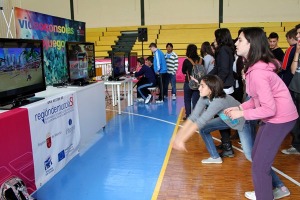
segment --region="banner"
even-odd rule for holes
[[[31,137],[33,154],[34,170],[36,187],[38,188],[44,184],[63,168],[72,158],[78,154],[78,151],[80,139],[80,131],[77,104],[77,97],[75,92],[67,92],[60,95],[54,96],[27,106],[30,124]]]
[[[66,41],[78,41],[82,42],[85,41],[85,23],[83,22],[75,21],[57,17],[39,13],[15,7],[14,9],[16,29],[16,37],[24,39],[38,39],[43,40],[44,50],[44,65],[46,80],[47,85],[58,82],[67,81],[68,76],[67,69],[66,57],[65,52],[65,45]]]
[[[1,132],[0,147],[1,156],[0,163],[0,185],[11,177],[14,176],[20,177],[25,183],[27,187],[29,194],[36,190],[34,179],[34,171],[32,149],[29,124],[28,113],[26,108],[17,108],[0,114],[0,128]]]

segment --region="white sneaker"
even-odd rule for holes
[[[176,100],[176,95],[174,94],[172,94],[172,100]]]
[[[135,101],[140,102],[144,102],[144,99],[142,98],[137,98],[137,100]]]
[[[222,158],[221,157],[217,158],[211,158],[210,156],[210,158],[202,160],[201,162],[204,164],[221,164],[222,162]]]
[[[248,199],[252,200],[256,200],[256,198],[255,191],[247,191],[249,192],[245,192],[245,197]],[[274,194],[274,189],[273,192]]]
[[[146,104],[148,104],[152,98],[152,96],[153,95],[149,94],[145,101]]]
[[[300,154],[299,150],[298,152],[297,149],[292,146],[293,147],[291,147],[288,149],[283,149],[281,152],[284,154],[289,154],[287,155],[294,154]]]
[[[161,100],[156,100],[156,103],[163,103],[165,101]]]
[[[249,192],[245,192],[245,197],[248,199],[252,200],[256,200],[255,191],[247,191]]]

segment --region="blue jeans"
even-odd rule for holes
[[[199,131],[201,136],[204,141],[206,145],[206,147],[209,153],[212,158],[216,158],[220,157],[213,141],[212,137],[210,133],[217,130],[222,130],[230,128],[227,124],[218,117],[211,120]],[[256,134],[256,127],[257,121],[253,120],[251,121],[246,121],[242,131],[238,131],[238,132],[245,157],[251,162],[252,162],[252,160],[251,156],[254,143]],[[285,185],[282,182],[273,170],[271,170],[272,182],[273,187],[275,187],[279,188]]]
[[[171,83],[172,91],[171,89],[171,94],[175,94],[176,96],[176,73],[175,75],[171,74],[167,74],[169,75],[169,82],[167,83]]]
[[[148,89],[146,89],[153,86],[153,83],[144,83],[146,84],[139,85],[137,88],[138,93],[139,95],[137,96],[140,96],[145,100],[150,93]]]
[[[216,158],[220,157],[212,138],[211,134],[210,133],[216,130],[222,130],[230,128],[225,122],[218,117],[209,121],[200,131],[200,133],[206,145],[206,147],[212,158]],[[244,126],[242,131],[238,131],[240,139],[243,149],[245,155],[248,160],[251,161],[251,156],[252,148],[254,143],[255,135],[251,130],[250,122],[248,121],[247,120]]]

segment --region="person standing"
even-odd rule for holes
[[[297,30],[294,28],[292,29],[286,33],[286,39],[290,46],[286,51],[284,56],[283,61],[281,68],[281,70],[279,73],[279,75],[285,83],[287,87],[288,87],[293,77],[293,75],[291,71],[291,66],[293,62],[294,57],[297,45],[297,39],[296,34],[297,36]]]
[[[159,97],[156,101],[156,103],[163,103],[164,101],[164,96],[167,96],[167,90],[168,78],[166,61],[164,55],[164,53],[159,49],[158,49],[156,44],[155,43],[151,43],[148,48],[152,51],[154,59],[153,62],[154,70],[155,72],[158,76],[158,83],[160,91],[159,96]]]
[[[170,84],[171,82],[172,91],[171,89],[172,99],[175,100],[176,100],[176,74],[178,67],[178,58],[177,54],[173,51],[173,44],[171,43],[167,43],[166,48],[167,52],[166,52],[165,56],[167,67],[168,79],[168,83],[166,89],[168,89],[169,82]]]
[[[247,120],[255,120],[260,119],[262,122],[258,130],[255,140],[252,152],[252,176],[255,192],[245,192],[245,197],[249,199],[264,200],[273,200],[271,168],[279,148],[282,142],[295,124],[298,117],[297,111],[287,87],[277,74],[280,63],[276,59],[268,47],[268,40],[263,30],[260,28],[243,28],[236,43],[235,42],[237,55],[244,57],[245,70],[246,92],[251,98],[239,106],[226,109],[224,113],[233,120],[243,117]]]
[[[300,24],[296,25],[297,34],[296,36],[298,40],[296,47],[296,49],[293,61],[291,65],[291,73],[294,74],[289,86],[290,91],[292,91],[292,95],[297,109],[298,114],[300,114],[300,63],[299,59],[300,49]],[[300,154],[300,119],[298,118],[296,123],[291,132],[292,132],[292,146],[291,148],[282,150],[282,153],[287,154]]]
[[[274,56],[278,61],[283,62],[284,54],[283,50],[278,46],[278,42],[279,38],[278,34],[274,32],[273,32],[269,34],[268,40],[270,49],[271,49]]]
[[[203,42],[201,46],[200,52],[201,56],[203,58],[203,62],[207,75],[214,67],[214,62],[215,64],[214,57],[214,52],[213,52],[210,44],[207,40],[206,42]]]
[[[234,56],[235,50],[233,40],[230,33],[229,29],[225,28],[220,28],[215,31],[215,45],[216,49],[215,54],[215,67],[207,74],[217,75],[223,81],[224,89],[225,94],[234,94],[234,89],[235,81],[233,71]],[[234,157],[234,153],[230,139],[230,129],[225,130],[220,130],[222,143],[223,144],[219,145],[222,152],[220,153],[221,157]]]
[[[189,44],[187,47],[186,53],[186,57],[187,57],[184,61],[182,65],[182,72],[185,76],[185,81],[183,86],[184,96],[184,100],[185,112],[186,114],[184,118],[183,116],[183,120],[186,120],[189,116],[190,115],[192,110],[195,106],[200,96],[199,91],[197,90],[192,90],[189,85],[189,81],[191,78],[192,71],[193,67],[193,63],[188,59],[191,59],[194,63],[198,64],[200,62],[200,58],[198,54],[197,53],[197,46],[194,44]]]

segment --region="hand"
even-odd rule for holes
[[[172,148],[179,151],[183,151],[187,152],[187,150],[185,146],[185,143],[178,140],[179,139],[175,139],[171,141],[172,145]]]
[[[224,113],[225,115],[229,116],[229,113],[232,111],[236,110],[240,110],[239,107],[230,107],[226,109],[225,108]]]
[[[197,83],[199,83],[197,79],[192,76],[190,76],[191,79]]]
[[[241,110],[232,110],[226,115],[229,117],[233,120],[244,116],[243,111]]]

